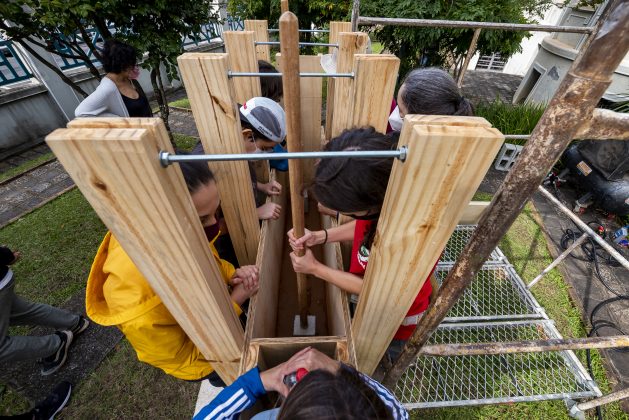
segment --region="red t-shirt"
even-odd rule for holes
[[[365,273],[369,257],[369,251],[365,250],[361,253],[361,244],[367,231],[373,221],[365,220],[356,220],[353,244],[349,271],[354,274],[361,276]],[[420,290],[409,310],[406,316],[410,316],[417,315],[423,312],[427,309],[432,291],[432,286],[430,282],[430,277],[437,266],[436,262],[432,271]],[[415,325],[401,325],[395,335],[393,339],[408,340],[417,326]]]

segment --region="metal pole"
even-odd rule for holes
[[[616,0],[607,4],[604,16],[595,27],[594,32],[566,75],[537,125],[519,157],[482,217],[477,228],[441,287],[435,299],[425,313],[395,364],[385,375],[383,384],[391,390],[411,363],[415,361],[418,353],[475,276],[498,243],[574,136],[580,126],[591,117],[594,108],[610,84],[612,76],[629,49],[629,9],[626,5],[626,0],[620,1]]]
[[[270,73],[248,72],[234,72],[229,69],[228,74],[228,78],[237,77],[282,77],[282,73]],[[299,77],[335,77],[354,78],[354,73],[315,73],[305,72],[303,73],[299,73]]]
[[[474,54],[476,50],[476,46],[480,35],[481,29],[477,27],[474,31],[473,37],[469,47],[462,67],[457,81],[457,87],[461,88],[466,71],[470,61]]]
[[[368,150],[356,151],[314,152],[265,153],[247,154],[206,154],[184,155],[176,155],[162,150],[159,154],[159,160],[164,167],[176,162],[205,161],[237,161],[244,160],[249,161],[272,160],[297,159],[347,158],[396,158],[404,162],[407,155],[407,147],[403,145],[400,149],[388,151],[372,151]]]
[[[629,388],[626,388],[619,391],[614,392],[607,395],[585,402],[577,404],[577,409],[584,411],[606,404],[624,399],[629,398]]]
[[[329,43],[307,42],[301,42],[300,41],[299,46],[318,46],[337,47],[338,49],[338,43]],[[257,45],[280,45],[280,41],[255,41],[254,44]]]
[[[352,8],[351,21],[352,32],[357,32],[358,30],[358,23],[360,16],[359,17],[360,4],[360,0],[353,0]]]
[[[594,27],[572,26],[565,26],[526,24],[502,23],[467,21],[436,20],[426,19],[413,19],[391,18],[367,17],[362,16],[358,18],[358,25],[374,26],[377,25],[387,26],[391,25],[400,26],[425,27],[469,28],[472,29],[491,29],[506,30],[529,31],[557,32],[580,33],[592,33]]]
[[[419,354],[423,356],[437,356],[441,357],[450,356],[468,356],[491,355],[559,351],[591,349],[599,349],[620,348],[629,347],[629,336],[622,336],[597,337],[581,338],[570,338],[539,340],[531,340],[507,342],[471,343],[438,344],[430,345],[426,345],[420,350]]]
[[[561,254],[547,267],[535,278],[527,285],[528,290],[543,278],[543,277],[555,267],[564,259],[574,250],[582,244],[588,239],[588,234],[583,234],[569,247]]]
[[[581,219],[554,197],[551,193],[541,186],[537,187],[541,193],[561,210],[565,214],[583,231],[593,239],[619,263],[629,271],[629,261],[597,234],[585,223]]]
[[[315,30],[317,29],[311,30],[313,29],[308,30],[304,29],[301,29],[297,32],[304,33],[328,33],[331,31],[327,30]],[[272,33],[276,33],[279,32],[279,29],[268,29],[268,32]]]

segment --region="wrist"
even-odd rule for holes
[[[318,245],[324,244],[326,240],[327,237],[325,229],[316,232],[317,244]]]

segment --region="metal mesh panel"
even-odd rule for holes
[[[489,319],[530,319],[542,317],[535,302],[530,296],[511,267],[503,265],[484,266],[479,272],[474,280],[448,314],[446,320],[447,322]],[[440,286],[445,279],[450,269],[449,267],[437,267],[436,277]]]
[[[458,225],[448,241],[439,261],[439,265],[450,265],[454,264],[465,246],[469,241],[473,232],[476,228],[476,225]],[[506,259],[502,253],[497,249],[491,252],[491,255],[485,264],[500,263],[505,263]]]
[[[592,397],[598,394],[593,384],[582,373],[572,352],[531,353],[500,355],[434,357],[419,357],[416,363],[412,364],[396,386],[396,395],[407,408],[416,408],[482,404],[512,401],[539,401],[548,399]],[[527,322],[446,325],[440,326],[431,337],[430,343],[465,343],[526,340],[556,338],[560,336],[547,326],[548,320]]]

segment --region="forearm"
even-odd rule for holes
[[[349,241],[353,240],[356,221],[355,220],[346,224],[327,229],[327,243],[326,240],[326,235],[324,230],[314,231],[313,234],[316,240],[317,244],[331,243],[336,242]]]
[[[331,268],[321,263],[317,263],[313,275],[319,278],[335,285],[346,292],[359,295],[361,291],[363,283],[363,279],[355,274]]]

